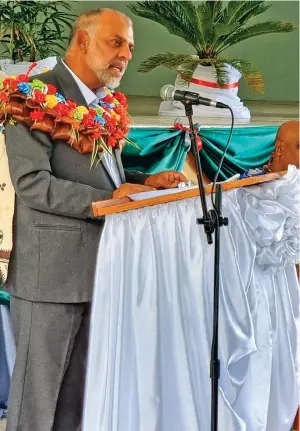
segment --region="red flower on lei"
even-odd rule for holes
[[[122,106],[126,108],[128,107],[128,103],[126,98],[124,94],[119,92],[115,92],[114,95],[115,98],[119,101]]]
[[[3,82],[3,86],[8,89],[9,87],[11,90],[15,90],[16,89],[18,84],[17,80],[15,80],[12,78],[5,78]]]
[[[83,120],[82,122],[83,126],[89,127],[93,127],[95,123],[95,121],[94,116],[89,113],[90,114],[87,114],[83,116]]]
[[[56,87],[51,84],[47,84],[47,90],[48,88],[47,94],[50,95],[54,95],[58,92],[57,91]]]
[[[35,90],[33,94],[33,99],[38,103],[44,104],[42,103],[44,103],[46,99],[46,95],[40,91],[39,90]]]
[[[29,76],[24,74],[21,74],[17,76],[16,79],[17,84],[24,82],[29,82]]]
[[[112,104],[114,100],[115,99],[111,96],[108,95],[103,98],[103,102],[107,104]]]
[[[55,108],[56,113],[62,116],[67,116],[70,111],[70,107],[66,104],[62,103],[58,103]]]
[[[9,101],[9,97],[7,93],[5,92],[1,92],[0,95],[0,101],[6,103],[4,102],[8,102]]]
[[[35,121],[40,120],[42,120],[44,118],[45,114],[45,112],[44,112],[39,109],[36,110],[30,113],[30,118]]]

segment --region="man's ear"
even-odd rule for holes
[[[90,41],[90,37],[87,31],[85,30],[79,30],[77,34],[77,39],[78,45],[80,49],[83,53],[87,53]]]
[[[282,156],[284,148],[284,142],[281,140],[277,140],[275,143],[275,154],[278,156]]]

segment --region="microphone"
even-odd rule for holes
[[[173,101],[173,100],[182,102],[184,104],[197,105],[201,105],[210,106],[223,109],[228,109],[227,105],[221,102],[217,102],[207,98],[202,97],[197,93],[186,91],[176,90],[174,86],[170,85],[166,85],[161,88],[160,92],[160,96],[163,100],[168,101]]]

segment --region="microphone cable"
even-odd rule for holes
[[[213,197],[216,186],[216,185],[218,178],[220,172],[228,149],[230,144],[233,132],[234,122],[234,116],[233,111],[230,106],[227,106],[227,107],[231,114],[231,127],[228,139],[224,150],[216,173],[213,182],[211,195],[211,199],[212,207],[217,214],[217,211],[216,204]]]

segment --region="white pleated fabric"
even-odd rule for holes
[[[199,198],[108,216],[98,253],[91,331],[84,418],[84,431],[208,431],[210,427],[210,385],[209,370],[212,322],[214,246],[208,246],[202,227],[196,224],[196,218],[201,215]],[[299,252],[299,172],[292,166],[283,179],[258,186],[223,193],[223,215],[229,217],[229,227],[221,229],[220,342],[221,377],[219,387],[219,428],[225,431],[289,431],[299,403],[299,353],[299,287],[295,267]]]

